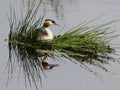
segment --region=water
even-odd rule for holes
[[[96,90],[119,90],[120,86],[119,87],[120,77],[120,71],[119,69],[120,67],[118,62],[110,62],[111,65],[105,65],[107,69],[113,73],[108,73],[101,69],[90,65],[86,65],[90,68],[90,70],[75,64],[67,60],[64,62],[58,61],[54,61],[51,63],[58,63],[61,65],[60,66],[48,71],[44,71],[44,74],[42,74],[42,86],[41,88],[41,83],[39,83],[39,79],[37,82],[40,84],[38,84],[38,88],[45,90]],[[42,10],[43,8],[46,12],[46,13],[44,18],[50,18],[54,20],[61,25],[58,27],[51,27],[55,33],[53,34],[58,34],[63,27],[64,26],[65,26],[65,30],[69,30],[70,28],[79,24],[83,21],[88,20],[88,21],[95,18],[95,17],[102,16],[102,17],[90,25],[94,25],[106,22],[112,20],[116,19],[120,19],[120,11],[119,13],[120,7],[120,1],[118,0],[45,0],[42,4]],[[1,11],[0,20],[1,33],[0,36],[0,49],[1,47],[0,54],[0,60],[1,58],[0,67],[0,90],[25,90],[26,88],[24,74],[22,70],[21,69],[20,76],[19,75],[19,68],[16,64],[16,67],[12,76],[12,78],[8,81],[8,76],[11,76],[11,75],[8,74],[8,70],[7,66],[9,50],[8,49],[7,42],[3,40],[7,38],[8,38],[9,28],[9,23],[6,14],[7,12],[9,16],[10,9],[9,11],[9,3],[12,3],[19,15],[20,6],[23,4],[23,1],[26,6],[27,5],[26,0],[1,0],[0,3],[0,13]],[[115,23],[117,24],[114,24],[112,29],[118,30],[117,31],[116,33],[120,33],[119,29],[120,27],[119,23]],[[31,88],[28,81],[26,81],[27,83],[27,89],[30,90],[35,90],[34,84],[33,82]],[[116,38],[115,40],[110,43],[115,43],[120,44],[119,42],[119,38]],[[118,55],[120,51],[117,47],[117,53]],[[119,60],[119,56],[116,56],[117,60]],[[94,72],[90,72],[91,69]],[[95,74],[97,71],[97,75]],[[7,80],[8,84],[7,86]]]

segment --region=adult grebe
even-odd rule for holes
[[[38,32],[39,34],[37,39],[38,41],[41,40],[50,40],[50,41],[54,39],[55,37],[51,30],[48,28],[50,25],[59,25],[57,24],[56,23],[55,21],[50,19],[46,19],[44,22],[42,29],[42,32]]]

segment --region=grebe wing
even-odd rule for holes
[[[44,30],[42,29],[44,28],[38,28],[34,30],[38,32],[36,33],[38,33],[44,36],[44,35],[48,35],[46,31]]]

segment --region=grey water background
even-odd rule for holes
[[[91,65],[87,65],[89,68],[93,70],[93,73],[88,70],[73,63],[68,60],[63,61],[65,62],[60,62],[60,66],[50,71],[45,71],[45,76],[43,76],[42,85],[42,89],[45,90],[119,90],[120,86],[119,84],[120,82],[120,64],[117,62],[110,62],[110,64],[105,66],[111,73],[106,72],[102,70],[101,69]],[[102,17],[92,23],[91,24],[91,25],[95,25],[103,23],[109,21],[117,19],[120,19],[120,1],[118,0],[44,0],[42,4],[42,5],[41,9],[46,11],[44,19],[45,18],[49,18],[54,20],[61,25],[59,27],[53,26],[51,28],[55,33],[53,34],[58,34],[63,27],[64,25],[64,30],[68,30],[74,26],[75,26],[86,20],[88,21],[95,18],[95,17],[102,16]],[[4,41],[4,39],[8,38],[9,29],[9,25],[8,20],[6,15],[10,13],[9,5],[11,2],[13,6],[14,6],[18,13],[19,15],[20,10],[20,6],[24,3],[26,6],[27,0],[1,0],[0,3],[0,54],[0,90],[25,90],[25,82],[22,71],[19,78],[18,77],[19,73],[17,69],[18,69],[17,67],[13,75],[13,79],[9,80],[8,86],[7,83],[8,71],[6,67],[7,67],[8,55],[8,53],[9,55],[7,42]],[[115,29],[118,34],[120,33],[120,22],[113,24],[111,28],[111,29]],[[111,40],[111,44],[116,44],[116,45],[120,44],[120,42],[119,38],[117,38],[112,41]],[[28,90],[35,90],[34,84],[32,88],[31,86],[30,88],[28,84]],[[116,54],[120,55],[120,51],[119,48],[116,48]],[[119,56],[116,56],[117,60],[119,60]],[[94,72],[97,72],[97,75],[94,74]],[[39,13],[42,14],[41,10]],[[41,84],[39,87],[41,88]],[[58,62],[54,62],[57,63],[59,63]]]

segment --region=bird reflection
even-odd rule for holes
[[[58,67],[60,65],[58,64],[49,64],[48,62],[44,61],[42,61],[42,65],[44,70],[51,70],[55,67]]]
[[[49,60],[52,56],[53,58],[53,55],[49,55],[44,53],[38,52],[37,53],[38,57],[41,57],[42,58],[41,62],[42,60],[41,65],[42,63],[42,68],[45,70],[51,70],[55,67],[58,67],[60,65],[58,64],[52,64],[48,63]]]
[[[59,66],[59,64],[51,64],[47,62],[50,61],[53,57],[54,56],[46,53],[40,52],[35,52],[37,51],[33,48],[31,48],[15,44],[15,45],[11,43],[9,43],[9,58],[7,66],[8,70],[8,75],[9,73],[8,80],[9,80],[15,71],[16,66],[17,64],[20,71],[17,72],[21,72],[21,68],[23,72],[21,73],[24,73],[25,81],[29,81],[29,83],[32,83],[32,81],[35,85],[37,89],[37,85],[38,79],[42,84],[42,76],[45,75],[46,77],[46,72],[45,74],[44,70],[52,70],[54,68]]]

